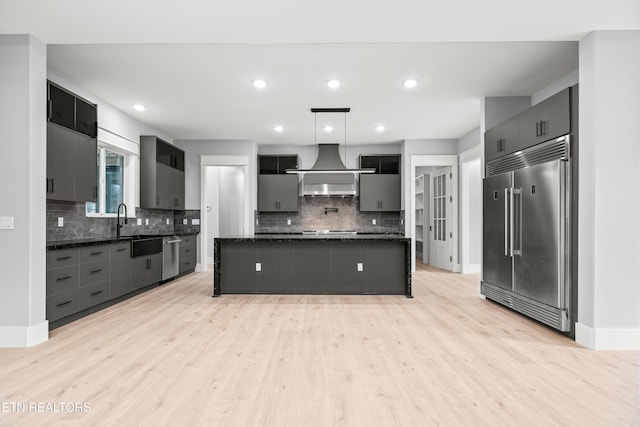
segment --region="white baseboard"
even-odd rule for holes
[[[48,340],[49,332],[49,326],[48,321],[45,321],[33,326],[24,327],[6,326],[4,327],[0,326],[0,348],[13,348],[30,347],[39,344]]]
[[[479,264],[463,264],[462,273],[463,274],[471,274],[480,273],[481,271],[481,265]]]
[[[627,351],[640,351],[640,329],[604,329],[592,328],[577,322],[575,326],[575,339],[577,343],[585,347],[596,350]]]

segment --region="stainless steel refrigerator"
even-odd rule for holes
[[[572,213],[570,136],[564,136],[500,158],[487,164],[487,172],[483,184],[483,274],[480,292],[488,298],[502,304],[563,332],[571,332],[573,328],[571,288],[572,282],[571,253]]]

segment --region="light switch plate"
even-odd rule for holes
[[[261,271],[261,263],[256,263],[256,271],[259,272]]]
[[[376,225],[376,219],[372,219],[372,225]]]
[[[0,217],[0,229],[9,230],[15,229],[14,228],[14,219],[13,215],[8,217]]]
[[[200,219],[192,219],[192,225],[200,225]]]
[[[142,218],[137,218],[137,225],[142,225]]]
[[[58,221],[57,223],[58,227],[63,227],[64,225],[64,218],[62,217],[58,217]]]
[[[149,219],[147,218],[145,218],[145,225],[147,225],[148,227],[149,223]]]
[[[363,263],[357,263],[357,271],[359,272],[363,272],[364,270]]]
[[[166,225],[170,225],[170,219],[168,218],[166,218]]]
[[[183,225],[188,225],[188,220],[189,219],[185,218],[183,220]]]
[[[287,225],[291,225],[291,219],[287,219]]]

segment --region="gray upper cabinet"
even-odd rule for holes
[[[485,163],[505,155],[513,153],[531,146],[540,143],[571,133],[570,108],[570,88],[567,88],[506,121],[486,131],[484,140],[485,148]]]
[[[185,184],[184,161],[184,151],[154,136],[141,136],[140,152],[140,203],[142,208],[184,210],[185,204]]]
[[[47,199],[54,200],[86,202],[95,202],[97,195],[97,123],[97,107],[79,98],[67,91],[49,82],[48,116],[47,131],[47,168],[46,189]]]
[[[298,159],[296,155],[278,156],[260,155],[258,159],[258,211],[263,212],[289,211],[292,212],[298,210],[298,174],[287,174],[285,169],[297,169]]]
[[[401,211],[401,205],[400,155],[386,155],[366,156],[360,156],[360,168],[375,168],[375,173],[361,174],[359,179],[360,211]]]

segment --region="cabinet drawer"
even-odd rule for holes
[[[62,318],[72,314],[78,311],[78,290],[72,290],[46,298],[46,310],[47,320],[51,322]]]
[[[79,271],[80,283],[79,281],[80,286],[84,286],[109,279],[109,260],[107,259],[105,260],[97,261],[80,265]]]
[[[111,259],[117,258],[120,259],[130,258],[131,247],[131,243],[127,242],[125,243],[121,243],[110,245],[109,246],[110,253]]]
[[[179,273],[183,273],[183,272],[195,269],[196,265],[195,259],[191,258],[183,259],[181,258],[180,260]]]
[[[64,249],[49,251],[47,252],[46,269],[53,269],[78,264],[78,251],[75,247],[71,249]]]
[[[82,310],[88,308],[106,301],[109,299],[109,281],[107,280],[85,287],[81,287],[78,291],[78,310]]]
[[[79,250],[79,262],[84,263],[91,262],[104,259],[108,259],[109,255],[109,245],[98,245],[96,246],[92,246],[81,248]]]
[[[75,266],[66,267],[55,269],[47,270],[46,275],[46,291],[48,296],[78,288],[78,267],[74,265]]]

